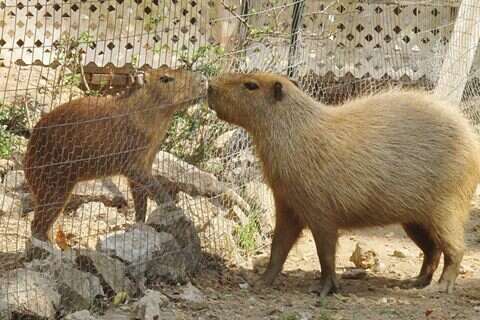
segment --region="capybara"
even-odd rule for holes
[[[312,230],[321,266],[321,278],[318,289],[321,297],[339,289],[335,273],[335,258],[338,230],[395,224],[401,224],[408,235],[425,254],[419,276],[405,283],[406,287],[424,287],[430,284],[442,252],[444,256],[444,266],[439,285],[448,292],[452,292],[464,252],[464,225],[467,219],[472,197],[479,181],[480,149],[475,135],[466,119],[461,116],[456,107],[419,91],[391,91],[356,99],[336,108],[328,107],[316,102],[283,76],[265,73],[225,74],[210,81],[208,91],[209,106],[216,111],[219,118],[244,128],[250,133],[263,168],[264,177],[273,191],[276,209],[276,222],[269,264],[261,279],[266,285],[271,284],[281,270],[289,251],[305,227]]]
[[[49,232],[68,200],[74,187],[78,182],[115,175],[122,175],[128,178],[134,204],[136,221],[143,222],[145,218],[148,195],[160,204],[170,199],[157,180],[153,178],[151,171],[153,161],[165,136],[174,113],[180,109],[198,102],[206,93],[206,82],[202,75],[183,69],[172,69],[166,66],[137,75],[134,90],[127,94],[117,97],[84,97],[61,105],[42,117],[34,128],[30,139],[24,161],[26,180],[35,200],[34,217],[31,227],[32,237],[44,241],[49,240]]]

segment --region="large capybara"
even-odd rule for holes
[[[448,292],[452,292],[464,252],[464,225],[467,219],[471,200],[480,178],[480,150],[477,139],[467,120],[462,117],[454,106],[421,92],[409,91],[394,91],[356,99],[336,108],[327,107],[311,99],[285,77],[266,73],[248,74],[224,74],[210,81],[208,91],[209,106],[216,111],[219,118],[245,128],[251,135],[267,182],[273,191],[276,208],[276,223],[268,268],[262,277],[264,284],[271,284],[281,270],[289,251],[305,227],[310,229],[314,237],[322,271],[319,289],[321,298],[338,289],[335,271],[335,255],[339,229],[346,229],[395,224],[401,224],[408,235],[424,252],[424,261],[419,276],[407,283],[407,287],[424,287],[430,284],[442,252],[444,256],[444,267],[439,284]]]
[[[34,128],[28,146],[24,161],[26,180],[35,200],[34,218],[31,227],[32,237],[44,241],[48,240],[49,232],[68,200],[74,187],[78,182],[115,175],[123,175],[128,178],[136,213],[136,221],[144,222],[148,196],[161,203],[170,199],[151,172],[152,164],[169,127],[170,121],[176,111],[195,103],[206,94],[206,82],[201,75],[190,71],[163,66],[158,69],[145,72],[143,76],[138,74],[134,91],[119,97],[84,97],[61,105],[42,117]]]

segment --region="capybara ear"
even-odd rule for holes
[[[283,92],[283,86],[280,81],[279,83],[278,81],[276,82],[275,83],[273,88],[274,90],[274,97],[276,101],[281,101],[283,98],[284,93]]]

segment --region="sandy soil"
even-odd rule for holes
[[[324,320],[333,319],[371,320],[376,319],[480,319],[480,231],[480,211],[474,210],[468,227],[467,242],[468,249],[462,264],[462,273],[458,279],[455,292],[451,296],[431,288],[404,290],[398,287],[400,280],[415,276],[419,271],[422,262],[420,251],[406,236],[401,228],[397,226],[361,230],[344,234],[340,239],[337,254],[337,270],[340,280],[341,292],[321,301],[316,294],[309,292],[309,288],[319,277],[319,265],[313,240],[310,233],[306,232],[290,254],[282,274],[272,288],[264,289],[256,288],[255,284],[260,272],[247,268],[206,268],[195,280],[195,284],[206,296],[207,302],[200,304],[184,303],[174,297],[181,292],[181,288],[162,286],[158,288],[169,295],[172,301],[164,310],[164,319],[320,319]],[[358,242],[366,250],[374,250],[383,266],[378,272],[369,272],[364,279],[341,279],[342,272],[354,265],[349,259]],[[434,281],[438,281],[443,265],[441,264],[435,275]],[[395,250],[405,253],[405,258],[392,255]],[[105,319],[123,319],[118,313],[112,318],[107,315]],[[261,255],[269,254],[267,246]]]

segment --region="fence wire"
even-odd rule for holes
[[[269,242],[274,222],[274,208],[272,195],[262,179],[252,144],[246,132],[218,120],[201,99],[205,97],[205,84],[199,74],[207,78],[226,71],[244,72],[267,71],[285,74],[299,82],[304,91],[324,104],[334,107],[355,96],[373,93],[395,86],[434,89],[441,76],[448,49],[477,50],[478,43],[457,43],[451,41],[461,1],[314,1],[306,0],[218,1],[196,0],[116,0],[112,1],[0,1],[0,173],[2,180],[0,199],[0,318],[31,316],[43,318],[61,317],[72,311],[85,308],[100,309],[121,293],[133,296],[161,280],[175,283],[188,281],[207,259],[218,258],[239,262]],[[478,73],[479,65],[478,51],[474,56],[460,106],[475,126],[480,122]],[[468,12],[479,13],[468,18],[480,22],[480,5],[472,5]],[[178,71],[178,67],[187,67],[197,72]]]

